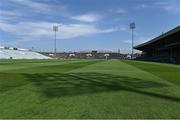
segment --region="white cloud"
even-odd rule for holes
[[[180,6],[179,8],[180,4],[180,1],[178,0],[156,0],[158,1],[147,4],[143,3],[144,4],[140,4],[135,8],[140,9],[146,9],[147,8],[152,10],[153,9],[161,9],[165,11],[166,12],[176,14],[176,13],[180,13]]]
[[[125,9],[121,8],[120,8],[115,11],[115,12],[119,14],[122,14],[127,12]]]
[[[28,39],[34,40],[44,38],[52,38],[54,34],[52,30],[52,26],[55,25],[59,25],[59,30],[57,34],[58,39],[68,39],[83,36],[91,35],[93,34],[108,33],[113,32],[118,30],[116,29],[111,28],[109,29],[99,29],[96,27],[92,25],[86,24],[61,24],[46,22],[21,22],[16,24],[2,23],[1,21],[0,25],[1,27],[0,29],[6,32],[8,32],[15,35],[19,36],[23,36]]]
[[[11,1],[16,3],[30,8],[33,9],[40,11],[49,11],[50,9],[48,5],[43,3],[36,2],[31,0],[13,0]]]
[[[12,16],[16,15],[15,12],[4,10],[0,10],[0,14],[1,16],[4,15],[8,16]]]
[[[0,21],[5,21],[13,19],[16,19],[17,17],[21,17],[24,15],[19,12],[14,10],[15,11],[3,10],[0,9]]]
[[[95,14],[82,14],[84,15],[74,16],[71,18],[79,21],[92,23],[93,22],[99,21],[102,17],[102,16]]]
[[[62,14],[61,15],[67,14],[66,13],[67,5],[63,4],[60,2],[59,1],[57,5],[55,1],[51,5],[52,1],[46,1],[46,0],[39,2],[36,0],[9,0],[12,2],[19,5],[22,5],[18,7],[18,10],[22,12],[22,13],[30,11],[28,12],[36,12],[38,13],[52,15],[50,14],[56,15]],[[24,11],[22,11],[22,7],[24,8],[28,8]]]
[[[180,4],[179,0],[178,1],[176,0],[167,0],[169,1],[165,0],[164,1],[158,2],[155,3],[156,7],[164,10],[170,13],[180,13],[180,6],[179,8]]]
[[[56,19],[62,17],[70,18],[69,17],[69,13],[67,10],[68,6],[58,1],[54,0],[52,4],[52,1],[45,0],[41,1],[33,0],[8,0],[1,3],[0,1],[0,6],[1,4],[6,7],[4,9],[0,7],[0,21],[3,22],[13,22],[24,21],[28,19],[29,22],[29,20],[38,21],[39,19],[40,18],[36,16],[41,16],[42,19],[42,16],[45,20],[46,18],[51,19]]]
[[[134,39],[134,44],[135,46],[146,42],[153,39],[153,37],[139,37]],[[124,40],[123,42],[128,44],[132,44],[132,40],[130,39],[128,40]]]
[[[151,7],[150,6],[146,4],[139,4],[139,6],[138,4],[136,8],[139,9],[143,9]]]
[[[109,9],[108,8],[108,13],[109,11],[111,15],[112,13],[115,14],[113,13],[119,14],[123,14],[128,12],[126,9],[122,8],[116,8],[112,9],[113,8]]]

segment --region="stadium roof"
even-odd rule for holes
[[[166,37],[174,34],[178,32],[180,32],[180,26],[179,26],[175,28],[157,37],[149,41],[139,45],[135,46],[134,49],[138,49],[150,44],[151,44],[162,39]]]

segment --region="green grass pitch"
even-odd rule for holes
[[[129,61],[111,60],[106,61],[104,60],[7,60],[0,60],[0,118],[45,118],[124,118],[180,118],[180,65],[175,65],[158,63],[148,62]]]

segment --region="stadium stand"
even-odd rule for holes
[[[94,51],[90,51],[88,52],[57,52],[56,55],[57,58],[62,58],[66,59],[70,58],[85,59],[108,59],[106,58],[111,59],[126,59],[127,54],[126,56],[126,54],[122,54],[114,52],[102,52]],[[47,56],[54,57],[54,52],[38,52],[40,53]]]
[[[1,47],[0,50],[0,59],[50,59],[50,57],[48,57],[39,53],[32,51],[22,49],[14,48],[16,49],[12,48]]]
[[[179,26],[175,28],[147,42],[134,47],[136,49],[142,51],[142,56],[137,59],[144,60],[149,60],[153,61],[168,62],[179,63],[180,61],[180,26]]]

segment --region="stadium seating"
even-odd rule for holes
[[[1,48],[0,51],[0,59],[50,59],[50,57],[48,57],[39,53],[33,52],[35,51],[23,50],[19,50],[5,49]]]

